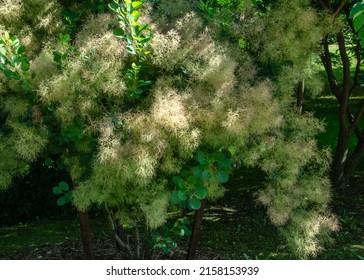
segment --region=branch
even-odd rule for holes
[[[359,127],[358,126],[360,120],[363,115],[364,111],[364,103],[363,101],[360,105],[360,108],[355,118],[354,115],[352,113],[348,112],[348,118],[351,125],[350,124],[349,132],[350,134],[354,131],[356,134],[359,140],[364,140],[364,136]]]
[[[117,233],[114,233],[114,237],[116,241],[122,248],[126,249],[129,257],[133,256],[130,246],[121,240],[119,236],[118,237]]]
[[[322,7],[324,9],[329,10],[329,4],[327,0],[318,0],[318,1]]]
[[[345,44],[345,39],[343,34],[341,30],[337,35],[337,40],[339,48],[340,56],[342,61],[343,69],[343,80],[341,102],[345,103],[342,105],[346,105],[350,92],[350,84],[351,80],[350,71],[350,63]]]
[[[359,78],[361,62],[362,62],[360,50],[361,50],[361,47],[359,42],[358,40],[355,49],[355,56],[357,61],[356,64],[355,71],[353,79],[353,84],[350,90],[350,96],[351,96],[355,88],[358,86],[359,82]]]
[[[339,102],[340,102],[340,87],[337,80],[334,75],[333,70],[332,62],[331,59],[331,55],[329,51],[329,47],[327,35],[323,40],[322,42],[324,51],[320,56],[328,77],[328,81],[331,89],[333,93]]]
[[[117,233],[117,227],[116,220],[111,210],[110,211],[106,203],[105,204],[105,208],[108,214],[108,218],[111,226],[114,233],[114,237],[116,241],[122,248],[126,249],[127,253],[130,258],[133,256],[131,248],[128,244],[121,240]]]
[[[341,1],[336,9],[334,13],[334,17],[336,18],[339,14],[345,5],[346,4],[346,0],[341,0]]]

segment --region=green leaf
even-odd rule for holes
[[[30,68],[30,66],[28,62],[24,61],[22,61],[21,64],[21,69],[24,71],[28,71]]]
[[[59,188],[63,191],[69,191],[69,186],[66,182],[62,181],[63,182],[60,182],[58,186],[59,186]]]
[[[236,153],[236,148],[234,146],[230,146],[229,145],[228,150],[233,157]]]
[[[101,4],[97,6],[97,9],[102,12],[106,11],[105,10],[105,9],[104,5],[101,5]]]
[[[61,196],[63,197],[58,198],[57,203],[58,206],[62,206],[66,204],[67,202],[65,196]]]
[[[17,50],[17,54],[21,54],[25,52],[26,48],[24,45],[21,45]]]
[[[180,189],[185,190],[186,188],[185,183],[184,185],[184,180],[181,178],[179,178],[178,183],[179,184],[177,184]]]
[[[64,197],[66,203],[70,203],[72,201],[73,191],[69,191]]]
[[[185,226],[182,226],[179,233],[180,236],[187,236],[191,235],[191,230]]]
[[[58,187],[60,186],[55,186],[53,189],[53,193],[56,195],[58,195],[62,193],[62,190]]]
[[[64,36],[63,34],[63,42],[67,42],[71,41],[71,38],[69,34],[65,34]]]
[[[364,13],[362,13],[357,17],[355,18],[354,23],[354,28],[356,32],[358,32],[360,28],[361,29],[363,27],[364,23]]]
[[[124,38],[125,34],[124,30],[120,28],[115,28],[113,34],[117,37],[119,37]]]
[[[195,176],[190,175],[190,177],[189,175],[186,179],[186,181],[188,184],[193,186],[194,185],[197,183],[197,180]]]
[[[180,203],[180,199],[179,199],[177,191],[173,191],[171,195],[171,200],[172,204],[178,204]]]
[[[363,49],[364,47],[364,28],[363,28],[359,30],[358,37],[360,40],[360,44]]]
[[[144,92],[142,88],[138,88],[134,90],[134,92],[136,95],[140,95]]]
[[[48,158],[45,159],[44,164],[48,167],[52,166],[53,164],[53,160],[52,159],[48,157]]]
[[[187,199],[187,195],[183,192],[182,192],[180,189],[177,193],[179,200],[184,201]]]
[[[202,165],[206,165],[207,163],[206,156],[205,158],[205,153],[201,151],[198,151],[197,154],[197,161]]]
[[[349,17],[353,19],[354,19],[362,13],[364,12],[364,4],[362,1],[361,3],[357,3],[355,4],[350,12],[350,16]]]
[[[62,160],[57,160],[56,163],[58,169],[60,170],[64,170],[65,169],[65,165]]]
[[[10,78],[8,79],[20,80],[21,80],[21,79],[20,75],[16,72],[6,69],[5,71],[4,69],[4,73],[5,77]]]
[[[197,178],[201,178],[202,176],[202,171],[199,166],[197,166],[193,168],[193,175]]]
[[[138,11],[133,11],[131,15],[132,15],[134,21],[137,21],[139,18],[141,13]]]
[[[201,207],[201,201],[197,198],[193,198],[189,200],[188,203],[191,209],[195,210],[199,210]]]
[[[216,152],[211,155],[211,156],[214,160],[218,161],[222,161],[225,157],[225,155],[221,152]]]
[[[11,43],[12,46],[15,47],[19,47],[20,43],[19,39],[17,39],[14,35],[11,39],[13,40]]]
[[[173,248],[173,250],[177,248],[177,243],[173,241],[171,242],[169,243],[171,244],[169,244],[171,248],[172,250]]]
[[[196,189],[194,193],[198,199],[205,199],[208,193],[208,191],[206,187],[202,187],[204,188],[200,188]]]
[[[119,7],[119,5],[115,3],[109,3],[108,6],[110,9],[116,12],[117,12],[117,11]]]
[[[58,206],[62,206],[66,204],[66,203],[70,203],[72,199],[72,192],[70,192],[65,195],[59,198],[58,197],[57,204]]]
[[[217,179],[219,183],[225,183],[229,180],[229,176],[227,172],[222,170],[219,170],[216,174]]]
[[[178,183],[180,179],[181,178],[177,176],[173,176],[172,181],[177,187],[178,185]]]
[[[208,180],[212,178],[212,176],[209,170],[203,170],[202,174],[202,178],[207,179]]]
[[[128,52],[134,55],[136,54],[136,52],[133,46],[132,45],[128,45],[126,48]]]
[[[20,62],[19,56],[18,55],[14,55],[13,57],[12,55],[12,59],[11,62],[14,66],[19,64]]]
[[[5,57],[7,52],[6,49],[2,46],[0,45],[0,54],[4,55]]]
[[[135,9],[138,9],[143,3],[140,1],[136,1],[132,3],[132,7]]]
[[[231,169],[232,165],[232,164],[231,160],[225,157],[223,160],[217,162],[219,167],[227,169]]]

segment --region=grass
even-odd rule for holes
[[[198,258],[204,258],[203,254],[220,259],[295,259],[286,246],[277,229],[267,219],[265,209],[254,203],[254,192],[259,186],[259,175],[256,170],[243,169],[231,180],[225,197],[217,202],[208,204],[203,223]],[[341,230],[333,235],[334,242],[326,246],[326,250],[313,259],[364,259],[364,191],[359,188],[355,188],[356,193],[336,193],[333,199],[333,210],[339,216]],[[80,242],[80,235],[78,222],[76,218],[67,220],[41,220],[26,224],[21,224],[13,226],[0,227],[0,259],[6,259],[19,253],[31,250],[36,247],[68,241],[75,241]],[[91,227],[94,239],[97,240],[109,235],[107,221],[98,216],[91,216]],[[189,241],[185,239],[178,243],[181,248],[186,248]]]
[[[33,222],[20,224],[11,226],[0,226],[0,259],[6,259],[19,253],[24,251],[28,251],[39,246],[44,246],[50,244],[55,244],[67,241],[80,241],[80,231],[77,217],[73,218],[60,220],[54,219],[50,220],[48,219],[38,220]],[[93,231],[93,236],[97,239],[109,234],[108,229],[107,221],[98,217],[93,217],[90,223]]]

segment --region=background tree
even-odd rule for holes
[[[327,25],[335,28],[330,30],[325,29],[323,34],[321,59],[326,71],[331,90],[338,102],[339,106],[338,118],[339,124],[338,138],[332,168],[332,181],[335,187],[345,186],[352,173],[358,164],[364,150],[364,134],[359,124],[364,111],[364,103],[358,101],[354,101],[354,96],[358,94],[359,76],[361,70],[360,66],[362,59],[362,54],[360,46],[354,30],[352,21],[350,18],[350,11],[356,1],[318,1],[321,14],[325,19]],[[342,64],[343,75],[342,78],[335,76],[333,69],[332,58],[332,54],[329,49],[330,42],[334,42],[338,48]],[[351,38],[354,38],[354,52],[356,64],[352,75],[350,62],[348,45]],[[351,152],[349,149],[349,143],[351,139],[355,139],[355,148]]]

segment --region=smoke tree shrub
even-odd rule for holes
[[[77,188],[73,192],[73,202],[78,209],[85,210],[95,204],[105,207],[116,233],[118,225],[128,224],[134,228],[136,243],[135,248],[117,236],[120,245],[127,249],[130,257],[141,258],[143,238],[139,232],[140,228],[161,231],[172,203],[183,204],[185,200],[190,209],[199,209],[199,204],[195,198],[212,200],[223,196],[224,190],[222,183],[226,182],[231,168],[230,156],[248,166],[257,166],[267,173],[267,182],[257,195],[259,202],[266,206],[270,220],[281,229],[288,242],[298,255],[305,257],[317,253],[322,247],[321,240],[327,238],[330,232],[337,229],[337,222],[328,209],[330,198],[329,182],[326,176],[329,159],[325,152],[318,150],[314,138],[323,126],[309,114],[297,115],[294,108],[281,96],[288,96],[293,92],[286,90],[281,92],[278,83],[256,76],[257,71],[248,52],[243,54],[237,43],[219,39],[214,26],[209,26],[197,15],[198,7],[193,1],[178,1],[187,12],[182,14],[168,1],[162,1],[154,6],[146,4],[140,7],[141,1],[115,1],[112,10],[125,13],[118,5],[130,5],[138,8],[130,23],[130,28],[151,27],[152,35],[137,36],[137,32],[129,34],[114,14],[101,12],[87,17],[70,43],[73,49],[59,60],[54,61],[54,51],[62,52],[56,38],[64,29],[54,35],[58,23],[56,9],[49,14],[49,23],[37,26],[50,29],[42,32],[26,33],[20,26],[21,17],[11,17],[7,28],[23,36],[28,43],[31,69],[37,74],[30,82],[37,100],[44,109],[41,116],[49,134],[61,136],[50,141],[48,148],[67,168]],[[23,1],[16,7],[8,0],[6,7],[14,13],[33,8],[37,2]],[[24,90],[5,80],[0,92],[12,92],[18,99]],[[193,184],[182,171],[200,165],[209,167],[191,169],[204,184]],[[148,53],[138,54],[145,46],[135,45],[133,39],[148,42]],[[41,151],[46,145],[31,141]],[[40,13],[36,12],[33,19],[38,21]],[[166,240],[171,248],[175,247],[170,239]],[[156,19],[159,14],[169,15]],[[191,186],[196,186],[195,190],[189,192]],[[4,153],[11,151],[4,146]],[[205,164],[206,157],[211,165]],[[2,102],[1,109],[6,112]],[[62,153],[57,152],[62,147]]]

